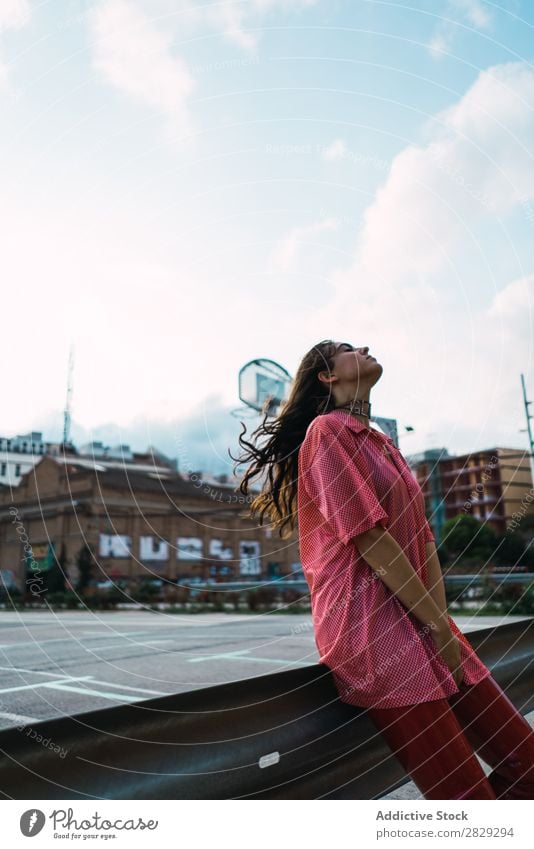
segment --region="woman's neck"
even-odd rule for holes
[[[363,399],[352,399],[344,403],[338,404],[335,405],[334,409],[341,409],[353,416],[364,425],[369,428],[370,424],[371,408],[371,404],[368,398]]]

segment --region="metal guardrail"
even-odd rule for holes
[[[0,732],[0,791],[5,798],[35,800],[58,799],[376,799],[409,779],[364,710],[340,702],[328,667],[319,664],[241,681],[40,722],[20,729],[12,728]],[[534,618],[469,633],[468,639],[502,688],[523,714],[534,709]]]
[[[294,589],[306,596],[309,592],[309,588],[305,579],[259,579],[255,581],[216,581],[192,583],[181,581],[179,585],[197,591],[216,591],[221,593],[233,591],[254,590],[266,588],[279,588],[281,592],[287,589]],[[446,584],[468,584],[472,586],[481,585],[486,579],[498,583],[517,583],[534,584],[534,572],[499,572],[498,571],[470,574],[444,574],[443,579]]]

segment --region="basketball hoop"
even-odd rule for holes
[[[265,358],[259,358],[248,362],[239,370],[239,398],[247,407],[232,410],[231,413],[236,417],[241,414],[251,417],[257,415],[272,417],[276,416],[287,397],[292,378],[288,371],[275,361]]]

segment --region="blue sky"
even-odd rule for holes
[[[522,371],[533,398],[532,335],[534,192],[534,8],[529,2],[472,0],[385,2],[378,0],[254,0],[214,3],[179,0],[0,0],[0,148],[2,249],[0,262],[5,291],[1,346],[5,369],[2,435],[41,429],[50,440],[61,436],[69,346],[75,344],[72,436],[77,441],[127,442],[141,451],[150,443],[175,456],[177,444],[188,448],[182,466],[229,472],[240,426],[228,411],[238,405],[237,372],[248,359],[272,357],[294,374],[304,352],[326,337],[368,345],[385,369],[372,394],[373,412],[416,428],[400,442],[405,453],[439,445],[462,453],[500,444],[526,448],[520,378]]]

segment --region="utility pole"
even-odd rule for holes
[[[532,416],[529,412],[528,408],[532,401],[528,401],[526,395],[526,387],[523,373],[521,373],[521,379],[523,396],[527,425],[526,429],[521,430],[528,432],[529,446],[529,455],[532,479],[534,483],[533,461],[534,445],[532,434],[532,431],[530,423]]]
[[[74,361],[74,347],[71,342],[69,356],[67,390],[66,403],[64,411],[63,447],[63,451],[65,452],[70,441],[71,406],[72,388],[72,377]]]

